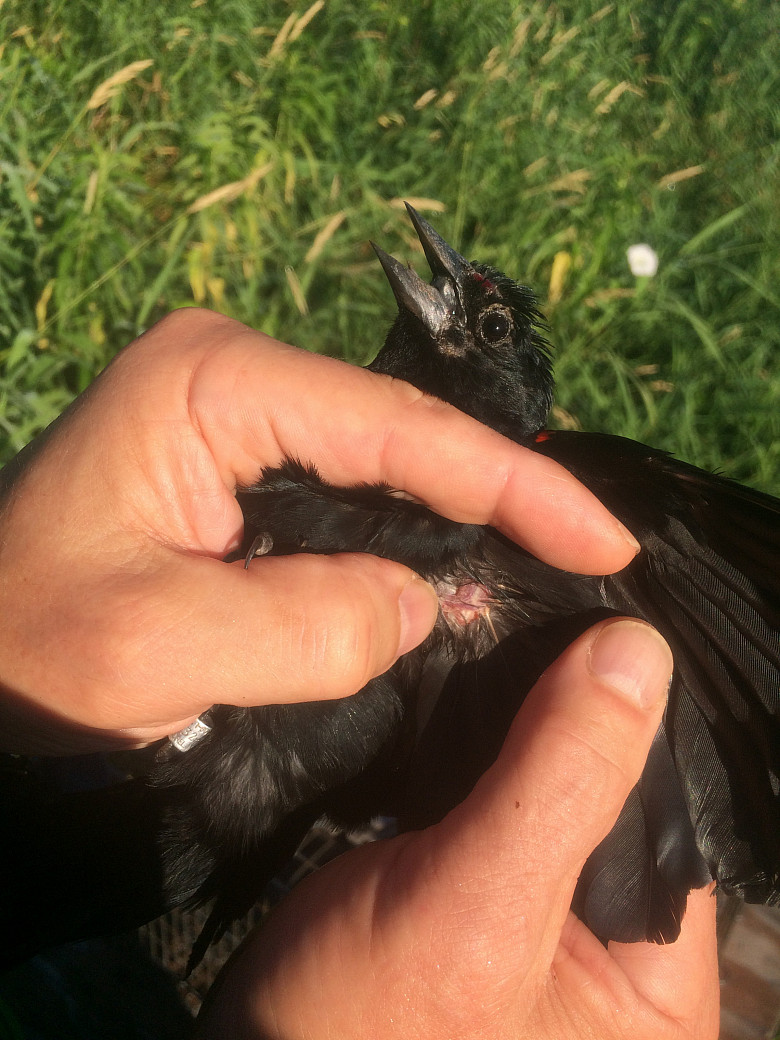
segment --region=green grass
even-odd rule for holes
[[[475,2],[292,2],[89,0],[6,0],[0,8],[0,334],[0,459],[7,458],[55,416],[121,346],[171,308],[201,302],[297,344],[362,363],[375,353],[395,308],[367,239],[425,268],[399,200],[409,197],[463,253],[502,268],[535,288],[548,315],[557,361],[559,422],[626,434],[780,493],[780,379],[774,366],[780,339],[778,247],[780,64],[777,3],[766,0],[685,0],[639,4]],[[628,269],[624,250],[639,240],[651,243],[662,260],[656,278],[636,280]],[[95,91],[121,69],[149,61],[103,101]],[[226,195],[207,204],[211,191],[230,185]]]

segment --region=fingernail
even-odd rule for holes
[[[436,593],[430,584],[420,577],[414,577],[404,587],[399,598],[400,622],[400,636],[398,648],[398,657],[420,644],[431,631],[436,619],[438,608],[438,599]]]
[[[642,621],[630,619],[621,619],[603,624],[590,648],[589,663],[591,673],[636,705],[649,710],[666,697],[673,666],[672,654],[665,640],[654,628]]]
[[[624,539],[631,547],[633,549],[635,556],[641,549],[641,545],[637,539],[633,535],[622,523],[615,518],[618,528]]]

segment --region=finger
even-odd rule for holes
[[[575,884],[585,860],[612,827],[627,796],[638,779],[662,715],[672,664],[671,653],[658,632],[639,621],[610,619],[585,633],[545,672],[523,705],[494,767],[486,773],[468,800],[444,821],[442,828],[457,831],[446,840],[452,876],[474,879],[458,892],[458,898],[478,899],[480,886],[502,886],[503,940],[508,948],[538,946],[551,957],[568,912]],[[485,821],[490,821],[490,871],[485,871]]]
[[[346,455],[343,431],[336,426],[334,404],[318,397],[309,403],[319,413],[308,421],[320,431],[320,443],[312,446],[312,459],[334,483],[362,481],[383,482],[403,489],[450,519],[465,523],[492,524],[535,555],[559,567],[586,573],[607,573],[631,561],[639,545],[588,489],[556,462],[517,445],[445,403],[423,395],[408,384],[353,368],[350,373],[361,379],[351,392],[366,403],[361,423],[347,443],[353,451]],[[282,443],[292,445],[292,436],[283,424],[288,417],[280,414],[273,422]],[[346,399],[336,405],[342,417],[349,403]]]
[[[165,558],[158,568],[149,567],[117,593],[117,602],[91,612],[88,600],[79,619],[71,618],[74,653],[90,667],[74,686],[73,718],[107,732],[120,725],[129,740],[135,731],[126,724],[129,703],[147,740],[153,727],[170,725],[170,719],[186,719],[217,703],[252,705],[332,698],[353,694],[429,633],[436,618],[437,602],[434,589],[406,567],[365,554],[276,557],[255,561],[250,567],[183,555]],[[116,697],[106,698],[105,690],[119,691]],[[78,675],[79,661],[74,660],[70,669]]]
[[[490,523],[551,564],[584,573],[609,573],[627,564],[639,548],[632,536],[581,483],[555,462],[522,448],[440,401],[426,396],[408,384],[330,359],[296,350],[222,317],[183,310],[146,335],[145,349],[154,348],[155,336],[168,342],[175,321],[177,343],[201,342],[206,330],[219,345],[199,361],[188,387],[188,405],[227,482],[253,483],[263,466],[277,464],[285,455],[315,462],[325,478],[339,485],[383,481],[406,491],[444,515],[461,522]]]
[[[717,1037],[719,1018],[719,984],[716,937],[716,902],[712,885],[690,893],[678,940],[672,944],[637,943],[629,944],[611,943],[609,948],[611,956],[640,995],[652,1006],[687,1028],[691,1035]]]

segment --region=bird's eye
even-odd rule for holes
[[[484,340],[489,343],[495,343],[506,338],[509,335],[511,327],[509,318],[502,310],[490,310],[480,318],[480,332]]]

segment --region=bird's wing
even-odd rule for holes
[[[657,742],[642,779],[617,824],[587,867],[580,890],[580,902],[597,917],[606,918],[607,892],[613,908],[621,877],[624,899],[647,905],[663,939],[675,937],[677,907],[662,911],[666,881],[704,884],[710,874],[724,889],[756,902],[780,902],[780,501],[679,462],[636,443],[607,435],[551,434],[538,448],[570,469],[636,534],[644,549],[627,569],[603,580],[605,603],[617,610],[646,618],[666,636],[675,656],[675,675],[664,725],[669,752]],[[684,855],[686,822],[672,793],[672,765],[677,773],[700,857]]]

